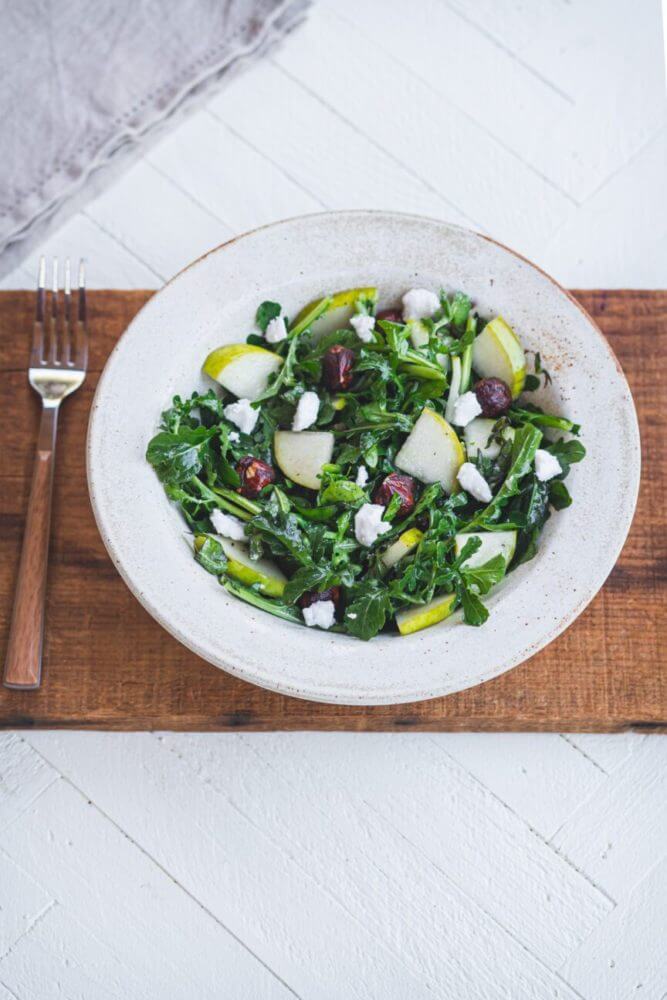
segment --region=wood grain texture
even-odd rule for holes
[[[639,413],[643,444],[644,472],[637,516],[620,561],[601,592],[575,624],[545,650],[510,672],[477,688],[413,706],[343,707],[307,703],[259,689],[213,668],[183,648],[151,619],[122,583],[105,552],[90,510],[85,481],[84,444],[88,411],[99,373],[116,339],[150,292],[106,292],[90,294],[91,357],[89,378],[63,411],[55,489],[42,689],[34,692],[1,691],[0,725],[15,728],[35,726],[114,729],[237,730],[473,730],[616,731],[632,727],[667,727],[667,679],[661,669],[660,640],[664,643],[667,548],[664,507],[667,466],[661,427],[667,401],[656,376],[666,357],[667,292],[591,291],[575,293],[604,329],[629,378]],[[16,332],[29,331],[34,297],[28,292],[0,293],[0,378],[9,419],[3,423],[0,480],[0,603],[4,650],[18,564],[39,411],[25,374],[27,341]]]
[[[59,407],[42,409],[41,420],[26,519],[5,663],[4,685],[18,689],[33,689],[39,686],[41,676],[46,586],[47,579],[52,491],[55,455],[55,441]]]

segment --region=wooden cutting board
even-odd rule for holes
[[[666,362],[667,292],[583,291],[575,293],[605,331],[630,381],[641,423],[644,471],[639,506],[628,542],[604,589],[569,630],[538,655],[493,681],[448,697],[412,705],[369,707],[344,707],[313,704],[264,691],[212,667],[186,650],[149,617],[122,582],[106,553],[94,523],[86,489],[84,447],[88,412],[99,374],[114,343],[151,292],[101,291],[90,293],[91,369],[85,384],[63,407],[58,445],[48,596],[44,676],[41,689],[30,693],[0,689],[0,725],[4,727],[206,730],[476,730],[615,731],[630,728],[667,728],[666,614],[667,542]],[[3,291],[0,295],[0,373],[4,418],[0,426],[0,647],[3,660],[27,502],[38,416],[38,400],[28,385],[25,371],[34,305],[32,293]]]

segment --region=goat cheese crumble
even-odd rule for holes
[[[537,449],[535,456],[535,469],[536,477],[542,482],[547,481],[562,473],[562,469],[557,458],[550,453],[543,449]]]
[[[350,324],[353,328],[362,342],[367,343],[374,341],[372,332],[375,325],[375,318],[372,316],[360,314],[351,317]]]
[[[305,624],[310,627],[316,626],[324,629],[328,629],[335,623],[335,606],[332,600],[326,601],[317,601],[306,607],[302,611]]]
[[[245,540],[245,528],[242,521],[215,508],[210,514],[210,518],[216,532],[224,537],[234,540],[239,541]]]
[[[230,442],[235,443],[239,442],[240,436],[237,431],[232,431],[228,433],[228,438]]]
[[[224,407],[223,412],[225,418],[236,425],[244,434],[250,434],[253,430],[257,422],[259,415],[259,409],[253,408],[250,400],[246,398],[242,398]]]
[[[299,400],[293,420],[292,431],[302,431],[314,424],[318,416],[320,401],[317,393],[310,391],[305,391]]]
[[[403,295],[402,299],[403,307],[403,321],[424,319],[431,318],[440,307],[440,301],[438,296],[434,293],[425,289],[411,289]]]
[[[457,477],[459,483],[463,490],[473,497],[481,502],[489,503],[492,499],[492,493],[488,484],[475,465],[469,462],[465,462],[461,466],[458,472]]]
[[[482,408],[474,392],[470,391],[464,393],[457,399],[454,407],[453,422],[456,425],[463,428],[474,419],[482,413]]]
[[[284,317],[280,315],[270,320],[266,327],[265,336],[265,340],[269,343],[279,343],[287,338],[287,330]]]
[[[381,521],[386,507],[382,505],[366,503],[355,513],[354,524],[355,536],[360,545],[371,547],[379,537],[391,529],[391,523]]]
[[[365,487],[368,481],[369,477],[368,472],[365,465],[360,465],[357,471],[356,479],[355,481],[357,486]]]

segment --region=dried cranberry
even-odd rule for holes
[[[378,312],[376,318],[376,319],[393,323],[403,324],[403,318],[401,310],[398,308],[388,308]]]
[[[236,471],[240,478],[241,484],[237,491],[242,495],[248,498],[256,498],[264,487],[275,482],[275,471],[271,465],[249,455],[244,457],[237,463]]]
[[[326,601],[333,601],[338,614],[341,609],[341,590],[339,586],[334,586],[320,592],[314,591],[308,591],[302,594],[297,603],[302,609],[308,607],[317,602]]]
[[[486,378],[477,382],[473,389],[485,417],[497,417],[506,413],[512,402],[512,395],[509,387],[503,380],[496,378]]]
[[[323,370],[325,383],[330,390],[334,392],[345,390],[351,385],[353,374],[352,370],[355,358],[354,351],[341,345],[337,344],[330,347],[323,356]]]
[[[402,518],[408,515],[413,509],[415,504],[414,493],[415,484],[412,477],[396,473],[391,473],[380,483],[373,496],[373,502],[387,507],[394,493],[401,497],[401,503],[396,516]]]

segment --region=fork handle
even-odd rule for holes
[[[39,687],[41,676],[51,505],[58,412],[58,406],[44,405],[42,413],[29,500],[4,673],[4,686],[19,689],[34,689]]]

